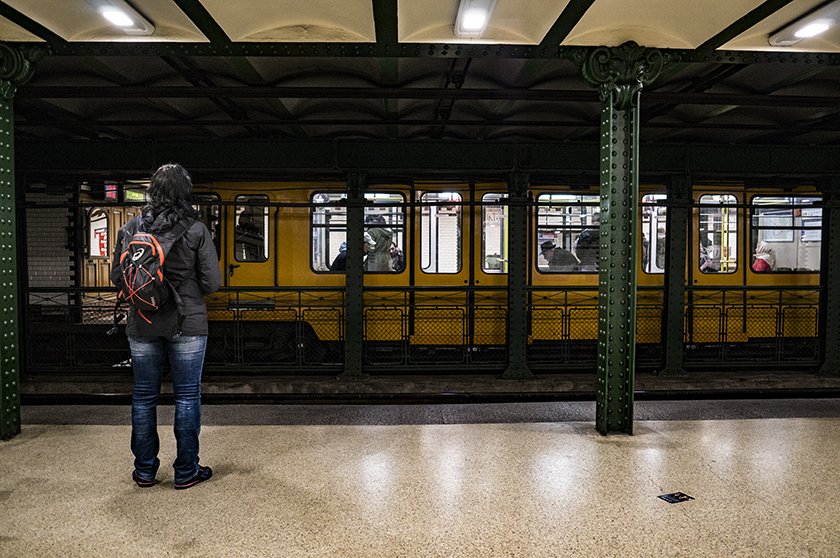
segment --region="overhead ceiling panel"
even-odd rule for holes
[[[145,0],[134,4],[139,12],[156,27],[153,35],[141,37],[128,35],[101,16],[92,5],[84,0],[4,0],[6,4],[68,41],[144,41],[148,42],[165,41],[203,42],[207,40],[189,18],[170,0]],[[16,40],[0,34],[0,40]]]
[[[524,0],[517,2],[497,1],[486,31],[481,39],[462,39],[454,35],[453,28],[458,9],[458,0],[398,0],[398,35],[401,42],[441,43],[512,44],[539,44],[570,0],[555,1],[549,0]]]
[[[694,49],[761,4],[764,0],[729,0],[711,3],[694,0],[632,0],[596,0],[561,44],[573,46],[617,46],[631,40],[643,46],[659,48]]]
[[[0,41],[10,41],[33,42],[41,41],[41,39],[10,21],[4,18],[0,17]]]
[[[721,48],[729,50],[776,51],[795,52],[840,52],[840,26],[836,26],[823,34],[807,39],[790,47],[772,47],[768,41],[770,35],[807,14],[825,2],[825,0],[799,0],[793,2],[722,46]]]
[[[370,0],[308,0],[304,2],[297,0],[249,0],[245,3],[228,0],[202,0],[202,4],[231,39],[236,42],[376,42],[372,4]]]

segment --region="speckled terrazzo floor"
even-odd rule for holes
[[[175,458],[170,426],[162,424],[160,485],[140,490],[130,480],[129,427],[115,418],[128,416],[125,407],[106,409],[99,421],[96,408],[77,408],[88,424],[35,424],[29,420],[50,414],[48,407],[25,412],[23,433],[0,445],[0,557],[54,556],[107,557],[138,556],[253,557],[540,556],[678,556],[835,557],[840,555],[840,419],[835,412],[780,413],[786,418],[695,420],[636,420],[634,436],[600,436],[590,420],[554,422],[517,422],[511,406],[488,406],[488,414],[509,413],[500,423],[481,421],[482,407],[468,407],[471,422],[415,424],[408,420],[329,420],[330,424],[294,424],[293,419],[270,424],[223,425],[219,417],[235,414],[236,408],[206,409],[201,460],[215,468],[212,480],[187,491],[174,491],[169,463]],[[666,504],[656,496],[679,490],[696,498],[681,504]],[[592,406],[583,405],[570,418],[587,418]],[[163,409],[161,423],[169,422],[170,409]],[[523,416],[546,417],[532,409]]]

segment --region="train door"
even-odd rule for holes
[[[413,282],[419,289],[411,294],[410,325],[411,360],[418,363],[424,361],[464,363],[470,312],[470,272],[468,254],[468,239],[472,237],[468,214],[468,191],[460,184],[429,184],[418,185],[415,191],[413,254]]]
[[[746,329],[732,317],[737,313],[743,317],[741,300],[746,295],[742,289],[746,270],[742,267],[748,259],[743,257],[745,242],[744,225],[739,206],[742,202],[742,191],[727,187],[726,193],[703,188],[695,191],[695,208],[693,214],[688,266],[690,280],[688,318],[688,336],[690,344],[708,345],[707,357],[720,351],[724,342],[740,342],[746,338]]]
[[[121,227],[140,212],[140,207],[108,207],[93,207],[88,212],[86,233],[87,251],[84,262],[83,285],[87,287],[110,287],[110,272],[113,253],[116,245],[117,234]]]
[[[225,265],[223,274],[226,278],[226,285],[234,287],[257,286],[274,286],[276,281],[276,259],[273,255],[276,248],[273,235],[276,224],[272,221],[268,195],[260,194],[245,194],[234,197],[234,204],[224,208],[227,217],[225,221],[228,225],[228,232],[225,236],[225,249],[222,257]]]
[[[657,189],[648,187],[649,193],[642,193],[640,200],[639,241],[637,256],[639,264],[636,269],[637,283],[636,333],[637,349],[637,361],[660,362],[663,357],[662,339],[663,323],[667,315],[667,307],[664,288],[666,272],[666,241],[668,233],[667,224],[667,195],[663,193],[655,193]]]

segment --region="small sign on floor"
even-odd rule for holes
[[[676,493],[664,494],[657,497],[669,503],[679,503],[695,499],[688,495],[681,492],[674,492]]]

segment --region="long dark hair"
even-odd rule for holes
[[[142,211],[142,221],[148,231],[155,232],[162,232],[172,228],[176,223],[189,218],[196,219],[199,213],[191,206],[192,182],[190,175],[181,165],[173,163],[167,163],[158,168],[151,177],[151,182],[147,192],[148,202]]]

